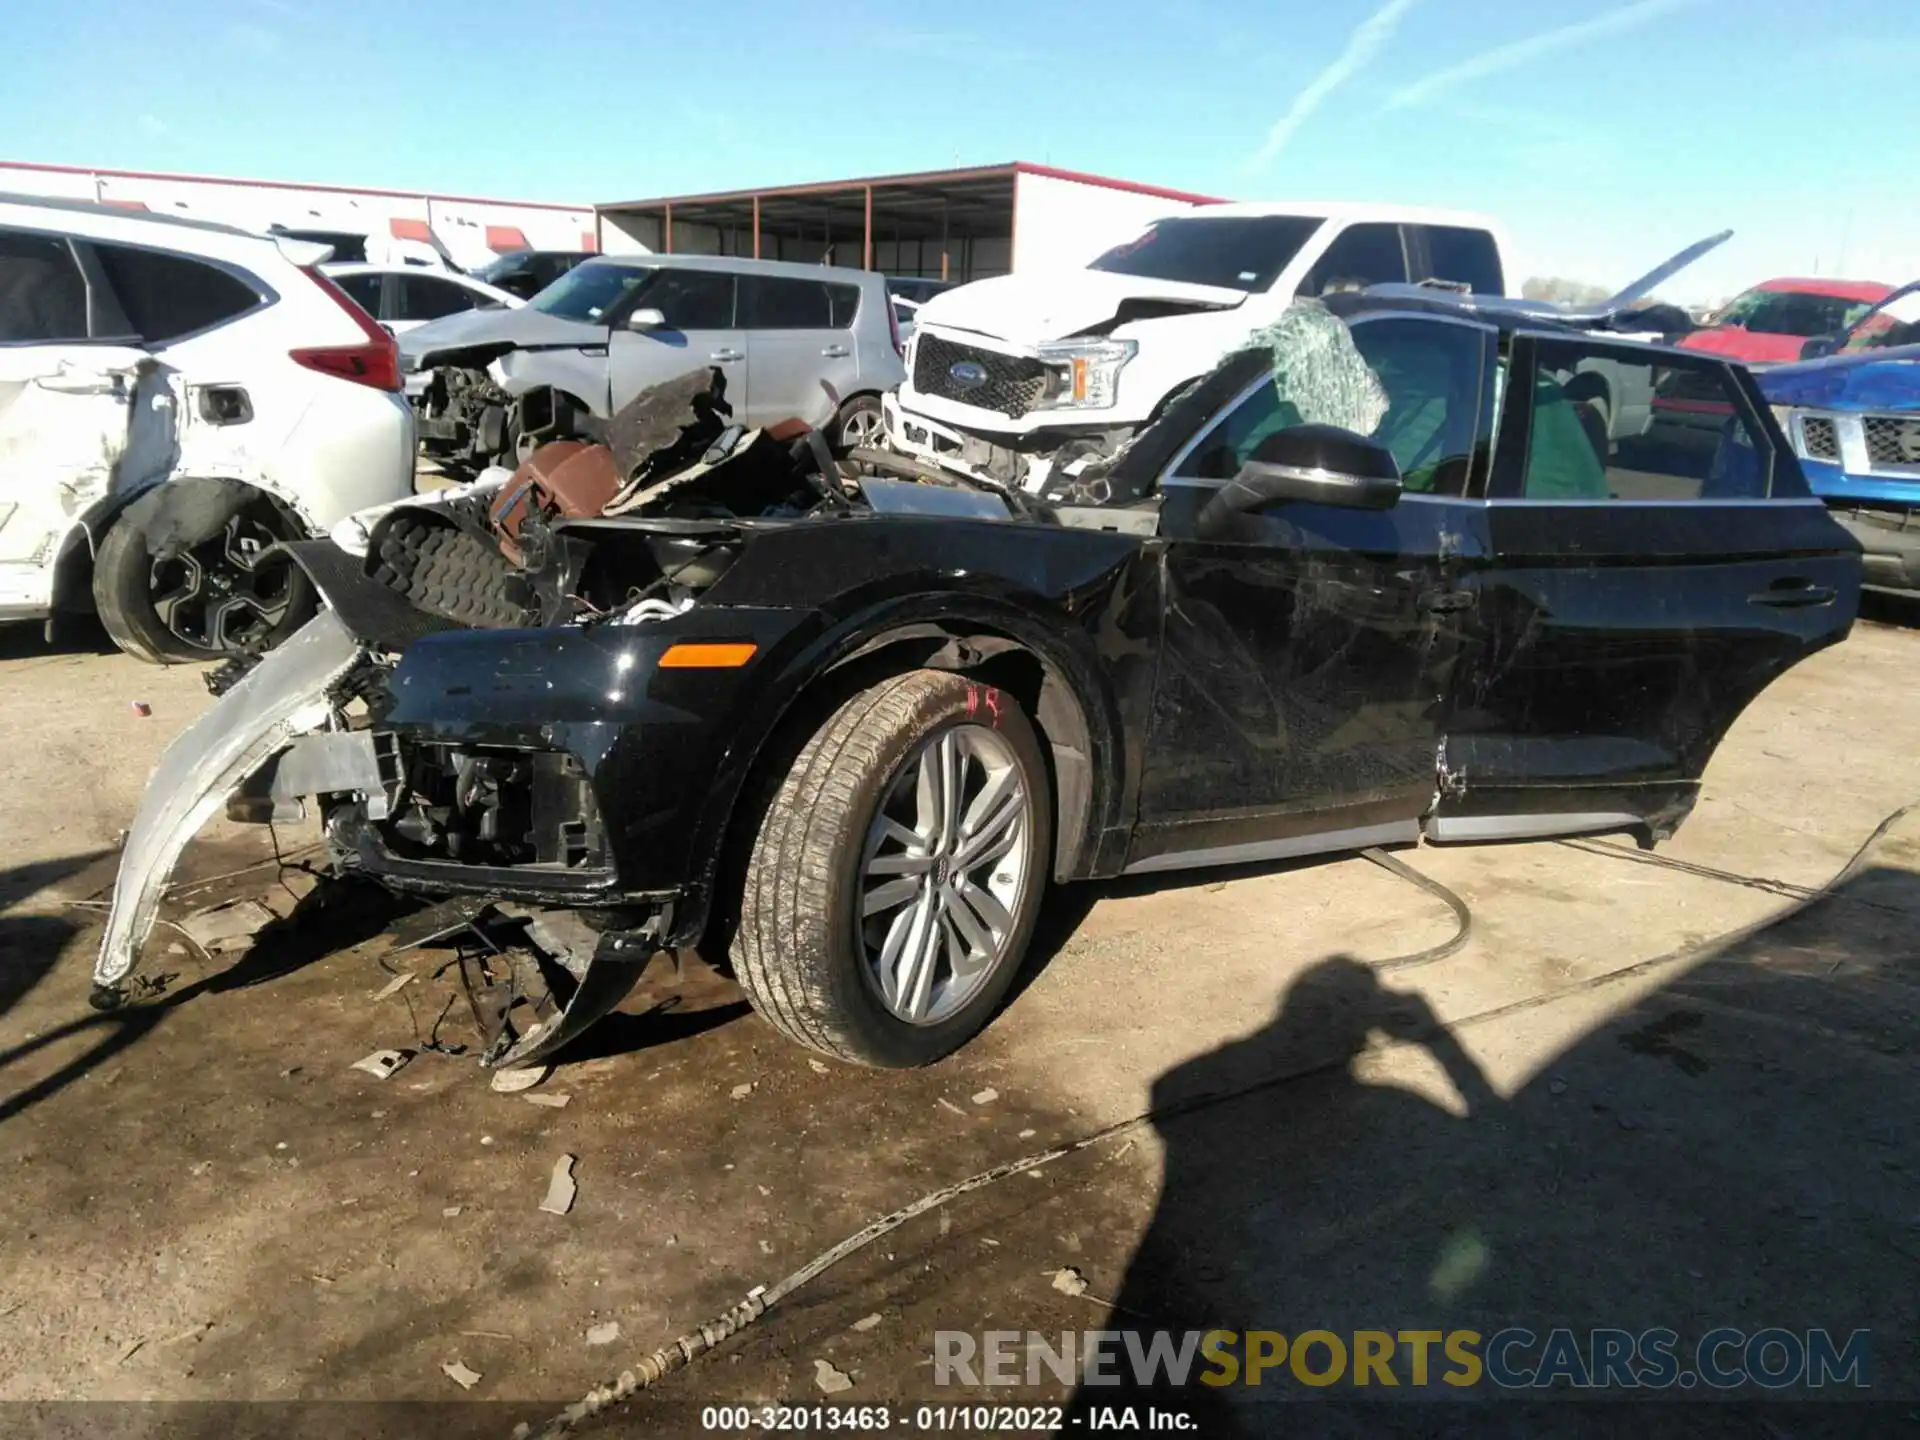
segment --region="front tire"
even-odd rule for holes
[[[762,813],[747,867],[732,957],[738,979],[763,1019],[797,1043],[845,1060],[883,1068],[905,1068],[932,1063],[982,1030],[1006,994],[1027,948],[1043,894],[1051,848],[1052,802],[1038,735],[1013,697],[993,686],[945,672],[922,670],[891,678],[852,696],[808,740]]]
[[[150,554],[139,522],[124,515],[108,529],[95,558],[93,586],[97,612],[110,637],[122,651],[154,664],[220,660],[270,649],[307,622],[317,610],[317,596],[309,577],[286,553],[265,554],[276,541],[298,536],[269,500],[260,495],[229,517],[212,537],[163,560]]]

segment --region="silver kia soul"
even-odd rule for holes
[[[437,458],[476,465],[512,459],[519,439],[538,430],[538,395],[556,391],[595,415],[610,416],[641,390],[704,365],[722,369],[735,420],[758,427],[797,416],[844,445],[872,444],[882,435],[880,395],[904,382],[905,372],[885,278],[880,272],[714,256],[645,255],[593,258],[563,275],[518,310],[469,310],[410,331],[401,341],[402,368],[421,373],[409,377],[423,446]]]

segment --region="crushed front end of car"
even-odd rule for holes
[[[319,821],[331,872],[438,902],[414,928],[421,936],[484,935],[483,955],[460,961],[490,1065],[529,1065],[558,1050],[626,997],[653,957],[701,940],[716,880],[715,783],[740,783],[749,760],[735,717],[766,707],[788,661],[818,639],[826,619],[769,578],[804,574],[818,529],[840,514],[931,513],[1008,520],[1013,512],[996,497],[846,471],[805,426],[752,431],[730,423],[720,374],[702,370],[646,392],[616,418],[467,487],[365,513],[330,539],[287,545],[329,607],[278,650],[211,674],[218,701],[165,752],[129,832],[94,978],[97,1008],[120,1004],[175,867],[191,837],[217,812],[241,822]],[[753,546],[768,552],[751,579],[727,588],[734,564]]]

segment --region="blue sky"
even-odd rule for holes
[[[1920,5],[1908,0],[1192,0],[1046,6],[997,0],[919,8],[858,0],[838,6],[735,0],[723,5],[574,3],[552,10],[494,0],[376,5],[359,0],[212,0],[58,7],[12,2],[6,26],[13,63],[0,102],[8,158],[584,202],[1022,159],[1230,196],[1382,199],[1490,210],[1513,232],[1518,272],[1620,282],[1697,236],[1731,225],[1736,238],[1670,288],[1679,299],[1716,298],[1767,275],[1808,272],[1902,281],[1920,274],[1920,122],[1913,97]]]

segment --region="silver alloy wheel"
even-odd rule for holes
[[[866,448],[876,446],[884,435],[884,415],[878,410],[864,408],[855,410],[844,418],[841,433],[842,442],[848,448]]]
[[[995,729],[965,723],[936,733],[900,767],[869,828],[863,855],[856,934],[869,976],[891,1014],[918,1026],[939,1023],[967,1004],[1004,960],[1030,878],[1031,800],[1026,780],[1011,746]]]

